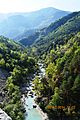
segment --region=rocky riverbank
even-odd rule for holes
[[[35,100],[37,97],[35,94],[34,90],[33,92],[33,87],[34,85],[32,81],[33,81],[33,77],[32,78],[30,83],[28,83],[30,84],[25,87],[23,87],[23,90],[22,88],[24,94],[22,96],[22,101],[24,105],[26,111],[25,114],[25,120],[28,120],[26,119],[31,120],[49,120],[47,114],[43,112],[41,108],[39,106],[35,101]],[[41,77],[45,75],[45,69],[43,68],[43,64],[39,64],[39,66],[40,70],[38,74],[39,74],[39,77]]]
[[[45,114],[39,106],[38,104],[37,106],[37,110],[39,111],[43,118],[43,120],[49,120],[49,119],[46,113]]]
[[[25,120],[27,120],[27,116],[29,120],[38,120],[36,117],[36,115],[35,115],[35,119],[33,119],[34,118],[34,116],[33,117],[32,119],[30,117],[32,117],[32,115],[34,115],[35,112],[35,110],[37,115],[39,114],[39,116],[41,116],[41,119],[39,119],[39,120],[49,120],[47,114],[42,111],[42,109],[39,106],[38,104],[35,102],[35,99],[36,99],[35,93],[33,92],[33,90],[32,90],[33,88],[32,88],[33,84],[30,87],[28,87],[28,92],[27,95],[25,96],[25,94],[22,95],[23,97],[22,97],[22,102],[23,102],[26,112],[25,112]],[[29,117],[29,116],[31,116]],[[27,88],[26,89],[27,89]],[[26,92],[25,93],[26,93]]]

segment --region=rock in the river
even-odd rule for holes
[[[33,92],[31,90],[29,94],[32,94],[33,96]]]
[[[38,106],[34,105],[33,104],[33,108],[36,108]]]
[[[0,110],[0,120],[12,120],[11,117],[9,117],[1,108]]]
[[[31,95],[31,99],[32,98],[35,96]]]

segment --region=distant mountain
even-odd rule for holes
[[[60,10],[50,7],[49,8],[45,8],[34,12],[24,13],[4,14],[0,14],[0,35],[3,35],[10,38],[15,38],[28,30],[32,29],[36,29],[45,27],[49,25],[53,22],[64,16],[65,16],[71,12],[68,12]]]

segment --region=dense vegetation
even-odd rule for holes
[[[46,110],[50,116],[51,120],[52,120],[58,116],[61,120],[61,116],[66,116],[71,117],[66,119],[70,119],[74,120],[77,119],[78,120],[80,115],[80,106],[79,108],[80,100],[80,64],[80,33],[78,33],[68,41],[67,44],[61,45],[60,47],[56,47],[56,50],[52,49],[50,52],[46,57],[45,63],[46,65],[46,77],[40,79],[37,77],[34,82],[35,86],[36,92],[39,96],[39,97],[38,101],[40,105],[43,109],[44,110]],[[66,107],[62,109],[60,108],[50,108],[49,106],[62,106]],[[76,115],[76,118],[75,117]]]
[[[1,36],[0,39],[0,70],[6,70],[8,72],[8,76],[6,81],[5,81],[6,83],[2,90],[1,90],[2,92],[3,102],[0,106],[1,106],[3,110],[4,109],[13,120],[23,120],[24,116],[23,111],[24,113],[24,109],[21,101],[21,92],[20,90],[22,85],[25,83],[27,84],[30,81],[26,79],[28,78],[26,77],[30,77],[28,76],[35,71],[35,62],[34,58],[31,57],[27,55],[27,51],[24,48],[24,47],[19,44],[15,42],[13,42],[13,41]],[[3,94],[4,92],[4,96]]]
[[[34,46],[37,46],[38,50],[38,53],[36,54],[40,54],[40,58],[43,59],[46,66],[46,76],[45,76],[42,78],[36,77],[34,81],[35,86],[34,87],[36,92],[38,96],[37,101],[43,110],[47,112],[50,118],[50,120],[56,119],[60,119],[62,118],[72,120],[79,120],[80,116],[80,106],[79,108],[80,100],[80,58],[80,12],[75,12],[77,13],[72,14],[71,18],[64,24],[60,26],[54,31],[51,32],[48,36],[44,37],[43,38],[41,41],[37,41],[37,44]],[[59,20],[58,22],[65,22]],[[64,20],[63,17],[61,20]],[[68,18],[70,16],[69,14]]]
[[[63,18],[59,20],[54,23],[52,23],[49,27],[44,29],[40,32],[39,36],[34,42],[32,46],[36,48],[37,48],[37,54],[42,54],[46,52],[50,51],[50,48],[51,50],[53,46],[56,47],[56,45],[60,45],[64,44],[73,36],[78,32],[80,31],[80,12],[74,12],[74,13],[67,15],[69,16],[63,17]]]
[[[34,89],[37,95],[38,96],[37,101],[42,109],[48,113],[50,120],[62,119],[61,117],[65,118],[62,120],[79,120],[80,116],[80,105],[79,107],[80,101],[80,50],[80,12],[75,12],[65,17],[60,19],[54,23],[53,22],[50,26],[40,30],[32,32],[32,35],[28,36],[27,40],[28,40],[26,44],[26,38],[22,39],[21,43],[25,45],[32,45],[30,49],[25,48],[19,44],[8,39],[4,37],[0,37],[0,68],[5,70],[9,72],[5,87],[4,86],[3,91],[6,93],[4,102],[1,106],[12,118],[14,120],[22,120],[24,116],[23,117],[23,113],[24,109],[20,100],[21,98],[21,93],[20,89],[22,85],[26,82],[27,83],[29,82],[27,78],[29,75],[35,71],[35,60],[33,56],[36,56],[37,59],[42,59],[44,62],[46,71],[46,75],[42,78],[36,77],[33,83],[35,84]],[[29,54],[30,53],[32,57],[28,56]]]
[[[38,46],[36,45],[38,44],[42,45],[44,43],[42,41],[45,39],[46,39],[46,42],[48,38],[45,38],[47,35],[49,35],[50,40],[51,42],[51,36],[49,34],[52,34],[50,33],[56,30],[63,25],[68,21],[71,20],[71,19],[79,14],[79,12],[75,12],[73,13],[72,13],[60,19],[55,22],[51,23],[49,26],[42,29],[36,29],[38,30],[34,29],[36,30],[31,30],[27,32],[26,31],[24,35],[23,33],[20,37],[21,38],[17,37],[19,38],[21,43],[26,46],[30,46],[30,45],[34,44],[34,46]],[[31,33],[33,34],[28,34]],[[74,25],[75,27],[75,24]]]

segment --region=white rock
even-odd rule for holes
[[[0,120],[12,120],[11,117],[9,117],[0,107]]]

